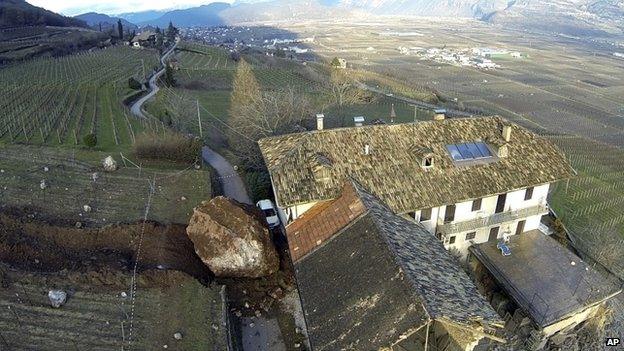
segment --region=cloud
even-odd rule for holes
[[[148,10],[157,10],[185,8],[207,4],[217,0],[103,0],[27,0],[33,5],[38,6],[56,12],[71,16],[87,12],[96,12],[108,14],[116,14],[128,12],[136,12]],[[221,0],[219,1],[232,3],[232,0]]]

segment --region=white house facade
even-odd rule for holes
[[[493,241],[505,241],[511,236],[538,229],[542,216],[548,213],[547,198],[550,184],[571,177],[574,173],[564,155],[551,143],[525,129],[497,117],[450,119],[437,115],[435,120],[410,124],[369,126],[323,130],[322,115],[317,115],[317,125],[319,130],[260,140],[260,147],[268,167],[280,216],[286,225],[310,212],[318,211],[322,204],[338,197],[342,185],[346,179],[356,182],[376,196],[397,214],[407,217],[421,225],[440,240],[448,250],[456,251],[466,259],[470,245]]]
[[[512,235],[516,235],[528,231],[538,229],[542,216],[548,213],[547,197],[550,184],[543,184],[502,194],[487,196],[450,205],[424,209],[408,213],[407,216],[420,223],[430,232],[439,238],[447,249],[454,249],[458,251],[465,257],[471,245],[491,241],[503,240]]]

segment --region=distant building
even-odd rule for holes
[[[344,69],[348,68],[347,67],[347,60],[343,58],[338,58],[338,64],[337,68]]]
[[[144,31],[134,36],[131,41],[132,45],[133,46],[138,48],[143,47],[148,47],[153,46],[156,42],[156,33],[151,31]]]

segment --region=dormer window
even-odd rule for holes
[[[331,171],[333,167],[332,161],[324,155],[319,153],[315,153],[312,158],[311,166],[314,177],[317,182],[321,182],[326,183],[331,180]]]
[[[435,161],[433,150],[431,148],[415,146],[410,149],[410,151],[414,156],[419,163],[422,169],[426,170],[430,169],[434,167]]]
[[[434,159],[432,155],[430,156],[424,157],[422,161],[422,165],[421,166],[426,169],[431,168],[434,166]]]

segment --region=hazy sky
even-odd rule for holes
[[[74,15],[87,12],[97,12],[109,14],[115,14],[127,12],[135,12],[154,9],[166,9],[192,7],[214,2],[217,0],[26,0],[31,4],[66,15]],[[227,2],[232,3],[234,0],[219,0],[222,2]]]

